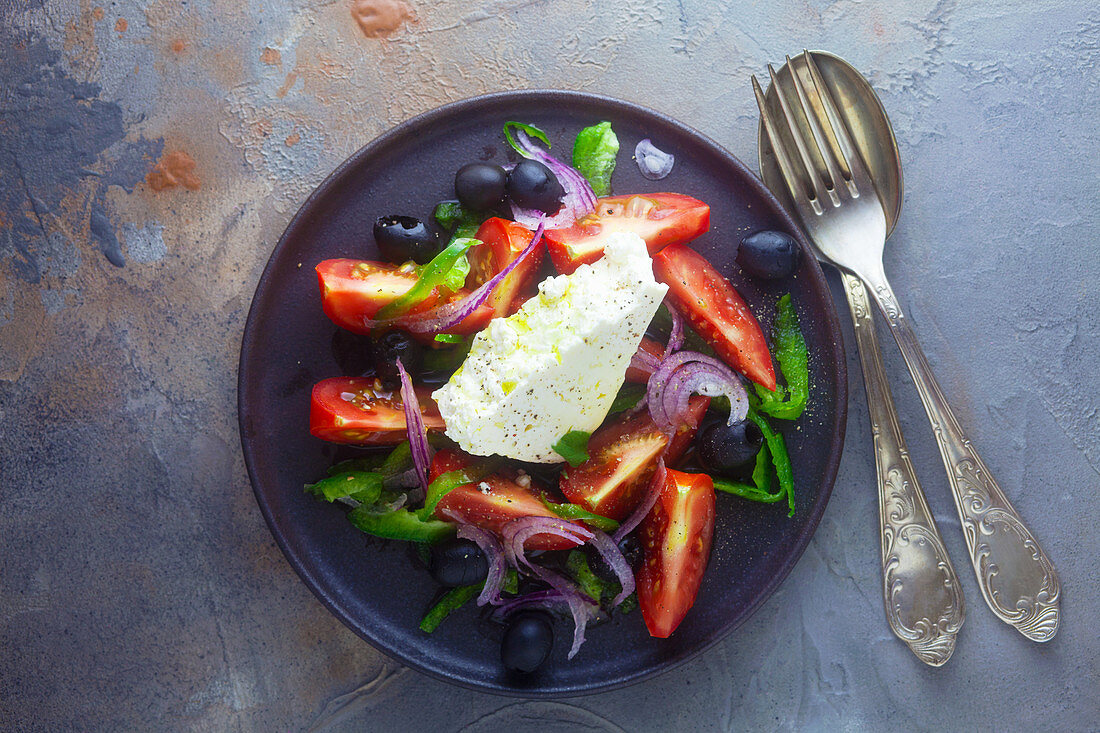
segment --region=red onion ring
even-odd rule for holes
[[[515,260],[468,296],[460,301],[447,303],[434,309],[421,313],[401,316],[393,319],[379,320],[363,319],[364,326],[368,329],[385,328],[397,325],[413,333],[428,334],[438,334],[453,328],[464,320],[488,299],[494,289],[534,250],[541,240],[545,228],[543,222],[539,222],[535,230],[531,241]]]
[[[482,590],[477,600],[477,605],[482,606],[486,604],[499,605],[504,602],[500,595],[505,581],[506,564],[503,546],[492,533],[473,525],[462,523],[457,515],[448,510],[444,513],[452,519],[461,522],[456,533],[459,538],[473,540],[486,556],[489,562],[488,573]]]
[[[411,380],[398,357],[396,361],[401,385],[400,392],[402,399],[406,421],[406,425],[413,462],[421,488],[426,492],[428,485],[428,472],[432,457],[432,450],[428,441],[426,428],[421,413],[419,403]]]
[[[746,418],[748,407],[748,397],[743,385],[735,373],[718,359],[694,351],[679,351],[664,359],[647,383],[647,397],[650,413],[658,427],[669,434],[675,431],[687,409],[690,396],[694,392],[711,396],[726,395],[730,402],[731,410],[728,422],[732,424]]]
[[[529,159],[538,161],[551,170],[561,183],[564,193],[561,207],[552,217],[547,217],[543,212],[532,209],[526,209],[510,204],[515,221],[529,227],[533,226],[540,222],[545,222],[547,229],[556,229],[571,226],[573,222],[595,210],[597,199],[586,179],[574,168],[558,160],[538,146],[523,129],[514,129],[514,138],[522,154]]]
[[[635,579],[631,568],[615,541],[601,530],[593,529],[593,537],[590,542],[607,564],[615,573],[621,585],[621,591],[612,601],[612,607],[617,606],[635,590]]]
[[[674,165],[675,159],[674,155],[660,150],[647,138],[642,140],[636,145],[634,156],[641,174],[648,180],[660,180],[667,176],[671,171]]]
[[[639,525],[649,513],[655,504],[666,481],[667,471],[663,458],[658,461],[657,468],[649,484],[645,498],[628,518],[622,522],[611,538],[616,545]]]

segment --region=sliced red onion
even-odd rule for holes
[[[652,374],[660,366],[662,359],[639,347],[639,348],[631,358],[630,367]]]
[[[383,480],[383,488],[388,489],[401,489],[415,487],[419,485],[419,474],[415,467],[402,472],[385,476]]]
[[[748,410],[748,397],[743,385],[735,373],[719,360],[697,352],[679,351],[664,359],[647,383],[647,396],[650,413],[659,428],[670,434],[678,427],[688,407],[690,397],[693,393],[712,396],[726,395],[730,402],[731,410],[727,423],[732,424],[744,419]]]
[[[659,150],[648,138],[640,140],[635,149],[634,156],[641,173],[647,180],[660,180],[667,176],[671,171],[674,165],[675,155]]]
[[[413,462],[421,488],[426,492],[428,485],[428,472],[432,457],[432,449],[428,441],[426,428],[422,416],[417,396],[409,376],[398,357],[396,361],[401,385],[400,392],[402,399],[406,421],[407,430]]]
[[[527,559],[524,553],[524,542],[538,534],[552,534],[572,541],[579,546],[592,538],[592,532],[584,527],[557,517],[528,516],[511,520],[502,527],[501,532],[506,557],[513,566],[519,568],[523,565],[531,568],[535,567]]]
[[[564,577],[529,561],[525,556],[523,546],[526,540],[538,534],[552,534],[572,540],[579,545],[594,538],[594,534],[585,528],[556,517],[527,516],[510,521],[501,530],[506,555],[511,563],[518,568],[522,565],[565,597],[571,611],[575,625],[574,638],[568,657],[572,659],[583,643],[586,625],[598,606],[573,583]]]
[[[590,542],[610,568],[614,571],[621,585],[621,591],[612,601],[612,607],[617,606],[635,590],[635,578],[630,566],[617,544],[611,537],[599,530],[592,529],[593,537]]]
[[[664,354],[663,358],[667,359],[672,353],[681,349],[684,342],[684,327],[683,318],[674,307],[667,306],[672,321],[671,330]]]
[[[535,230],[531,241],[515,260],[476,290],[461,301],[451,302],[422,313],[406,315],[394,319],[380,320],[364,319],[363,324],[369,329],[384,328],[397,325],[413,333],[432,334],[441,333],[456,326],[464,320],[488,299],[494,289],[534,250],[541,240],[545,225],[540,221]]]
[[[396,511],[404,506],[408,502],[409,498],[407,494],[401,492],[393,501],[379,506],[387,512]]]
[[[530,607],[535,607],[551,611],[558,611],[561,606],[567,605],[567,599],[558,590],[548,589],[528,593],[513,599],[509,599],[497,608],[492,615],[493,620],[502,620],[516,611]]]
[[[622,522],[611,538],[616,545],[639,525],[649,513],[655,504],[666,481],[667,472],[663,457],[658,462],[657,468],[648,486],[645,498],[628,518]]]
[[[503,547],[498,539],[490,532],[470,524],[461,523],[456,533],[459,538],[472,540],[476,543],[485,555],[489,563],[488,572],[484,586],[477,600],[477,605],[482,606],[488,603],[495,605],[499,605],[504,602],[500,595],[505,579],[506,564]],[[446,514],[456,521],[460,521],[459,517],[448,510]]]
[[[535,160],[547,166],[558,179],[564,191],[561,209],[551,217],[547,217],[543,212],[532,209],[524,209],[511,203],[514,220],[526,226],[535,226],[539,221],[544,221],[547,229],[557,229],[571,226],[576,220],[595,210],[597,199],[587,180],[574,168],[556,159],[544,150],[523,130],[517,128],[513,132],[516,143],[521,153],[529,159]]]

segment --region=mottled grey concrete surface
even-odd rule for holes
[[[1100,11],[1092,1],[798,1],[442,0],[371,18],[385,2],[358,0],[364,28],[353,19],[353,0],[2,1],[0,5],[0,701],[0,729],[394,730],[623,729],[1100,729],[1100,603],[1095,571],[1100,521],[1100,296]],[[346,156],[389,126],[445,101],[508,87],[564,87],[612,94],[668,112],[755,161],[756,116],[748,76],[806,46],[835,51],[869,74],[896,126],[906,171],[905,212],[887,253],[887,267],[961,420],[1060,570],[1064,586],[1063,627],[1054,642],[1038,647],[995,620],[979,600],[934,444],[910,381],[892,346],[887,357],[917,467],[963,581],[969,612],[954,658],[940,671],[923,667],[890,635],[882,615],[870,435],[854,352],[847,447],[833,498],[811,547],[786,583],[749,623],[695,663],[630,689],[560,702],[527,702],[472,694],[389,663],[327,613],[285,563],[261,519],[245,475],[236,428],[235,381],[241,329],[257,277],[289,217],[315,184]]]

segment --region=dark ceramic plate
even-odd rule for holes
[[[819,267],[793,221],[747,168],[716,143],[666,116],[623,101],[574,92],[523,91],[494,94],[450,104],[407,121],[365,146],[337,169],[306,201],[281,238],[260,280],[244,332],[239,378],[239,418],[245,459],[259,505],[279,545],[301,578],[337,617],[380,650],[432,676],[480,690],[524,696],[563,696],[620,687],[681,664],[723,638],[767,599],[801,556],[825,508],[839,463],[845,423],[846,391],[845,363],[833,303]],[[376,215],[407,213],[427,219],[436,201],[452,197],[452,172],[471,159],[506,160],[508,149],[500,134],[504,122],[512,119],[536,124],[547,132],[557,154],[567,157],[577,130],[610,119],[622,145],[613,182],[616,193],[674,190],[702,199],[712,206],[712,230],[692,244],[732,280],[765,325],[771,322],[776,299],[790,289],[811,351],[811,405],[797,427],[783,424],[796,478],[797,509],[790,519],[784,506],[755,504],[721,494],[712,554],[696,604],[670,640],[649,638],[638,611],[589,630],[586,644],[572,662],[565,659],[570,622],[558,624],[559,641],[549,664],[529,680],[516,680],[501,671],[498,648],[499,631],[469,606],[451,617],[432,635],[421,633],[417,624],[438,589],[405,543],[373,540],[351,527],[340,510],[303,493],[302,485],[321,477],[334,458],[333,447],[308,435],[310,387],[319,380],[343,374],[332,346],[336,327],[322,314],[313,266],[321,260],[338,257],[376,257],[370,226]],[[774,284],[745,279],[733,262],[736,245],[746,232],[779,228],[797,237],[804,249],[795,277]],[[643,180],[630,154],[643,136],[676,156],[675,168],[664,181]]]

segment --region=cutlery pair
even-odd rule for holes
[[[791,203],[821,260],[840,269],[855,328],[874,439],[879,495],[884,602],[891,630],[925,663],[940,667],[951,655],[965,614],[961,587],[922,492],[906,448],[874,330],[871,299],[885,318],[910,370],[936,436],[981,592],[992,612],[1033,641],[1049,641],[1056,633],[1059,621],[1060,583],[1053,565],[990,474],[953,414],[882,268],[882,251],[900,210],[901,177],[895,140],[884,111],[866,80],[844,61],[830,54],[805,52],[776,72],[768,65],[771,85],[766,95],[754,76],[752,81],[761,116],[760,157],[763,180],[777,195]]]

